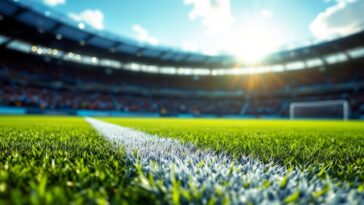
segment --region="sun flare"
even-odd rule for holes
[[[256,24],[249,24],[244,26],[234,33],[233,37],[231,38],[230,47],[230,52],[239,59],[246,63],[251,64],[260,61],[263,57],[276,50],[278,46],[278,40],[277,36],[274,31],[269,28],[262,25]]]

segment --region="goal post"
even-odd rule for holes
[[[344,100],[329,100],[325,101],[320,101],[298,102],[294,102],[290,103],[289,110],[290,120],[296,119],[337,119],[348,120],[350,110],[348,101]]]

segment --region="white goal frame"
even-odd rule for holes
[[[343,120],[345,121],[349,119],[349,104],[347,100],[327,100],[323,101],[318,101],[300,102],[294,102],[290,103],[289,110],[290,119],[293,120],[295,119],[295,108],[298,107],[320,107],[336,105],[341,105],[343,110]]]

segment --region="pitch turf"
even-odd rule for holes
[[[165,193],[167,188],[138,172],[140,164],[129,163],[122,146],[118,146],[106,140],[81,118],[69,117],[27,117],[0,117],[0,204],[67,204],[71,202],[75,204],[111,204],[147,202],[151,204],[166,202],[178,204],[179,197],[185,196],[184,201],[188,193],[183,192],[178,193],[178,189],[172,189],[172,193]],[[364,192],[364,122],[296,121],[230,120],[134,119],[101,118],[103,120],[144,131],[164,137],[177,139],[183,142],[191,142],[201,148],[230,153],[235,156],[250,156],[267,163],[273,161],[288,167],[300,167],[305,170],[311,170],[313,175],[321,177],[329,176],[340,182],[349,182],[356,191]],[[293,202],[304,195],[293,190],[291,195],[282,199],[282,201]],[[156,194],[156,190],[149,190],[144,186],[149,183],[157,183],[157,189],[165,195]],[[318,196],[324,195],[328,191],[324,189],[315,191],[313,195]],[[196,200],[203,200],[203,196],[197,196]],[[262,186],[269,187],[265,182]]]
[[[102,137],[81,118],[65,117],[0,117],[0,204],[107,204],[138,203],[146,200],[153,201],[152,197],[131,184],[133,173],[127,171],[128,166],[125,161],[123,148],[112,145]]]
[[[216,151],[222,151],[231,153],[235,155],[248,155],[259,159],[267,163],[274,161],[282,164],[288,167],[293,166],[298,166],[304,169],[314,169],[322,172],[318,174],[328,174],[341,180],[357,181],[364,182],[364,122],[320,121],[300,121],[278,120],[232,120],[210,119],[131,119],[103,118],[103,120],[144,131],[153,134],[160,136],[178,139],[184,142],[191,142],[202,148],[210,148]]]

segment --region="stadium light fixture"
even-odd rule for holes
[[[192,70],[188,68],[178,68],[177,73],[177,74],[182,75],[191,75],[192,74]]]
[[[194,75],[210,75],[211,72],[210,69],[202,68],[198,68],[196,69],[192,69],[193,76]]]
[[[357,48],[356,48],[348,50],[348,53],[350,57],[355,59],[358,58],[364,57],[364,47],[359,47]]]
[[[321,57],[310,58],[297,61],[292,61],[285,64],[269,65],[259,66],[255,65],[249,66],[246,65],[241,67],[231,68],[220,68],[212,69],[201,67],[202,68],[182,67],[160,66],[135,63],[137,62],[123,64],[117,60],[99,58],[95,56],[94,57],[71,52],[66,52],[62,50],[58,50],[53,48],[42,47],[18,40],[13,40],[5,47],[7,48],[26,53],[31,52],[38,55],[43,55],[56,58],[61,58],[66,61],[70,61],[94,66],[99,65],[109,68],[123,69],[138,72],[138,71],[150,73],[156,73],[174,75],[186,75],[197,76],[210,75],[214,76],[225,75],[244,75],[265,73],[272,72],[281,72],[287,70],[291,70],[312,68],[316,67],[319,68],[323,66],[325,61],[330,64],[334,64],[346,61],[350,58],[358,58],[364,56],[364,47],[360,47],[348,50],[345,52],[337,52]],[[9,38],[0,35],[0,44]]]
[[[211,71],[211,73],[213,76],[228,75],[232,75],[233,73],[232,74],[232,69],[229,69],[221,68],[219,69],[215,69]]]
[[[306,65],[308,68],[319,67],[324,65],[323,61],[319,58],[314,58],[306,60]]]
[[[99,60],[95,57],[92,57],[91,60],[92,63],[96,64],[98,61]]]
[[[33,52],[36,52],[38,48],[36,47],[38,46],[33,45],[31,48],[32,53]]]
[[[42,55],[43,53],[43,49],[42,48],[38,48],[37,50],[37,54]]]
[[[78,28],[82,30],[85,28],[85,24],[81,22],[78,24]]]
[[[57,49],[53,49],[52,54],[56,56],[58,54],[58,50]]]
[[[60,40],[64,37],[60,34],[56,34],[56,39],[58,40]]]
[[[172,75],[176,74],[177,71],[176,68],[172,67],[161,67],[160,69],[160,73],[163,74],[168,74]]]
[[[49,55],[52,55],[52,49],[48,49],[50,48],[46,49],[46,53]]]
[[[292,62],[286,64],[286,69],[289,70],[297,70],[304,69],[305,67],[305,65],[303,61],[296,61]]]
[[[326,56],[325,60],[330,64],[334,64],[347,61],[348,59],[346,55],[344,53],[340,52],[338,53],[336,53]]]
[[[157,73],[159,72],[159,68],[156,66],[152,66],[145,65],[141,66],[141,71],[147,72],[150,73]]]
[[[276,65],[271,66],[271,68],[270,68],[272,72],[281,72],[285,70],[285,69],[284,65],[280,64]]]

